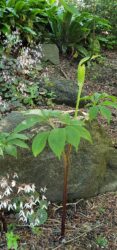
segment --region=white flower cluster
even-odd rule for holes
[[[22,49],[21,55],[18,57],[17,58],[17,65],[18,69],[24,70],[23,71],[24,74],[29,73],[29,71],[33,69],[39,62],[40,64],[40,60],[42,57],[42,52],[41,45],[36,45],[34,49],[32,48],[27,47]]]
[[[16,180],[18,177],[16,173],[15,173],[11,179],[9,175],[0,179],[0,211],[9,210],[7,211],[14,210],[18,210],[19,212],[18,216],[19,220],[30,225],[32,227],[42,224],[41,221],[41,217],[43,217],[43,211],[47,210],[48,203],[46,197],[45,198],[46,187],[40,189],[41,196],[40,197],[38,192],[36,192],[35,184],[18,184]],[[39,211],[41,211],[40,215]]]

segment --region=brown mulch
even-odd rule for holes
[[[51,204],[49,210],[49,217],[46,223],[42,226],[37,234],[32,233],[28,227],[22,226],[17,224],[15,232],[16,234],[20,235],[19,245],[19,249],[32,250],[50,250],[48,249],[57,250],[73,250],[93,250],[100,249],[117,250],[117,192],[104,194],[87,200],[82,199],[77,201],[73,203],[68,204],[67,208],[66,231],[66,235],[65,240],[61,241],[60,239],[61,217],[62,207],[55,204]],[[0,249],[6,250],[7,248],[5,247],[6,243],[3,235],[0,240]],[[9,216],[8,219],[9,223],[15,219]],[[102,239],[102,242],[98,239]]]

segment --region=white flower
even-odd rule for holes
[[[2,187],[0,188],[6,188],[8,184],[7,180],[5,179],[7,178],[2,178],[0,186]]]
[[[18,189],[17,193],[18,193],[24,190],[25,189],[21,186],[19,186]]]
[[[12,190],[10,186],[8,186],[5,191],[3,195],[5,196],[9,196],[11,194]]]
[[[21,200],[20,205],[20,209],[23,209],[23,202]]]
[[[39,190],[44,193],[48,190],[47,189],[46,187],[42,188]]]
[[[42,195],[42,200],[46,200],[47,198],[46,199],[45,195]]]
[[[14,173],[13,176],[13,178],[18,178],[18,177],[17,173]]]
[[[14,180],[12,180],[11,185],[13,187],[17,186],[16,185],[16,181]]]

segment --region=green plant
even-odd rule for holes
[[[45,198],[46,187],[40,189],[40,193],[36,191],[36,189],[34,184],[24,184],[26,183],[21,184],[17,181],[18,175],[15,173],[13,173],[12,176],[8,174],[5,176],[0,178],[0,220],[2,223],[2,227],[3,231],[7,232],[8,231],[13,232],[14,230],[15,224],[7,226],[7,219],[6,219],[4,211],[14,211],[18,216],[19,221],[23,221],[23,223],[27,224],[32,230],[37,226],[44,224],[47,219],[47,213],[48,203],[46,197]]]
[[[27,148],[27,149],[29,148],[27,144],[25,142],[28,138],[29,137],[25,135],[20,133],[8,133],[0,132],[0,156],[3,156],[4,158],[4,153],[7,154],[11,155],[12,156],[17,157],[17,146],[23,148]]]
[[[65,223],[66,213],[67,191],[67,187],[68,173],[70,162],[70,156],[73,146],[77,152],[81,139],[88,140],[92,144],[92,140],[89,132],[86,127],[86,120],[84,116],[80,121],[78,118],[79,105],[81,100],[81,94],[85,79],[85,64],[91,57],[86,57],[79,62],[77,74],[78,73],[77,77],[79,89],[76,102],[76,106],[75,113],[74,117],[72,117],[68,114],[64,114],[63,112],[50,110],[32,110],[24,113],[28,115],[28,118],[16,127],[14,131],[16,133],[18,133],[34,126],[42,123],[43,124],[48,125],[48,130],[46,129],[38,133],[34,138],[32,144],[32,151],[35,157],[41,153],[44,149],[47,144],[48,144],[53,153],[60,159],[62,154],[64,166],[64,179],[63,202],[63,212],[62,216],[61,235],[63,238],[65,235]],[[103,111],[102,115],[107,118],[107,117]],[[113,102],[113,107],[117,107],[114,104],[115,99]],[[95,101],[92,103],[95,108]]]
[[[107,247],[108,245],[108,241],[105,237],[101,236],[99,236],[96,238],[96,242],[99,246],[100,247]]]
[[[48,13],[48,16],[51,29],[51,37],[57,44],[61,51],[65,52],[70,50],[71,48],[72,54],[74,50],[79,52],[81,55],[86,56],[91,56],[91,55],[96,53],[96,54],[100,52],[100,44],[98,38],[98,30],[103,31],[110,29],[110,25],[108,21],[103,18],[101,18],[97,15],[95,13],[93,14],[88,11],[79,10],[75,7],[73,3],[67,3],[66,1],[62,0],[59,2],[61,3],[60,7],[57,8],[56,12],[53,13],[53,9],[49,9],[47,13]]]
[[[96,119],[99,113],[106,119],[107,119],[108,123],[110,123],[111,117],[111,113],[112,113],[110,109],[108,109],[108,107],[117,108],[117,98],[114,96],[109,95],[106,93],[93,93],[95,94],[88,96],[83,97],[85,98],[81,98],[81,100],[89,101],[88,105],[87,103],[89,113],[89,117],[91,121],[92,120]]]
[[[10,231],[6,233],[7,245],[8,249],[13,249],[17,250],[18,248],[18,240],[20,239],[19,235],[15,234],[11,231]]]

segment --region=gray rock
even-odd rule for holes
[[[47,61],[49,61],[54,64],[57,65],[60,63],[59,56],[59,51],[58,47],[54,44],[43,44],[41,45],[42,53],[42,60]]]
[[[53,92],[54,96],[54,102],[60,104],[65,104],[71,106],[75,106],[76,104],[77,95],[78,89],[78,85],[74,82],[70,80],[63,80],[49,79],[51,80],[44,81],[40,81],[39,84],[40,88],[47,90],[49,92]],[[86,94],[84,93],[81,95],[83,96]]]
[[[94,123],[93,125],[89,124],[88,126],[92,136],[93,140],[93,145],[83,140],[80,145],[79,150],[77,153],[73,150],[71,156],[71,165],[69,171],[68,198],[70,201],[77,198],[94,196],[99,193],[100,190],[102,190],[104,180],[107,174],[107,162],[109,162],[108,154],[111,147],[110,141],[102,128],[98,124]],[[13,171],[17,172],[22,182],[31,182],[35,183],[38,189],[41,187],[47,186],[47,196],[50,201],[62,201],[63,179],[63,163],[62,158],[59,162],[47,146],[43,153],[39,156],[35,158],[30,151],[24,150],[19,150],[18,160],[6,155],[4,159],[0,158],[0,175]],[[10,131],[20,122],[24,119],[23,115],[19,112],[13,112],[2,120],[0,124],[0,131]],[[117,173],[114,177],[117,182]]]

